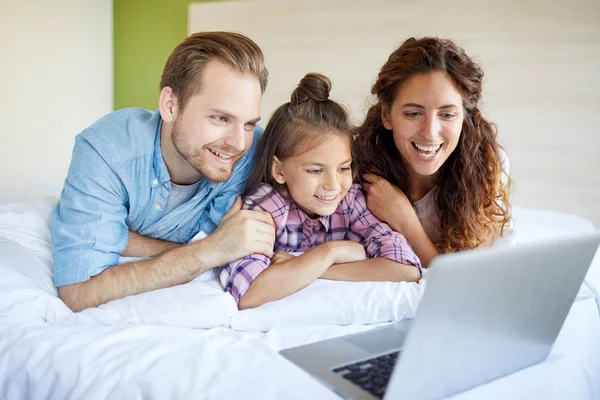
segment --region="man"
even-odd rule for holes
[[[54,278],[61,299],[75,312],[126,296],[185,283],[211,269],[256,252],[272,256],[274,233],[272,218],[267,212],[240,211],[241,203],[237,197],[242,190],[253,163],[257,145],[263,130],[256,126],[259,119],[261,98],[266,86],[268,75],[260,48],[246,36],[225,32],[205,32],[192,35],[174,49],[163,70],[158,111],[127,109],[114,112],[104,117],[77,136],[70,167],[60,201],[51,214],[50,221],[53,242]],[[153,258],[118,265],[120,256]],[[199,231],[208,234],[205,239],[188,243]]]

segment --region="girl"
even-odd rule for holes
[[[404,237],[379,220],[367,209],[364,194],[359,184],[353,184],[352,135],[347,113],[338,103],[328,99],[331,81],[323,75],[311,73],[306,75],[292,94],[291,101],[279,107],[274,113],[264,132],[255,167],[249,178],[244,195],[244,208],[264,210],[272,215],[276,227],[275,254],[272,259],[260,254],[254,254],[227,265],[220,275],[222,285],[238,301],[240,309],[252,308],[289,295],[308,285],[317,278],[354,281],[418,281],[421,276],[421,264]],[[297,258],[288,252],[305,252]]]

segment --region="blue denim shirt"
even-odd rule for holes
[[[161,153],[160,142],[160,129],[162,122],[159,113],[140,109],[124,109],[112,113],[99,120],[76,137],[71,163],[60,200],[50,216],[50,225],[53,244],[54,280],[57,287],[86,281],[109,267],[116,265],[128,242],[128,230],[150,237],[181,243],[186,243],[201,230],[208,234],[212,233],[243,189],[253,164],[258,144],[262,135],[262,128],[256,128],[252,146],[236,165],[231,179],[223,183],[214,183],[202,180],[194,197],[165,215],[163,213],[171,187],[170,177]]]

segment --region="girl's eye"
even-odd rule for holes
[[[342,167],[341,169],[340,167],[340,172],[346,173],[344,172],[349,172],[351,171],[351,167]]]
[[[315,175],[321,172],[321,170],[316,169],[312,169],[310,170],[306,170],[306,172],[310,174]]]

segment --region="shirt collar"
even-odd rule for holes
[[[161,148],[161,141],[160,139],[161,135],[162,119],[158,110],[152,118],[152,119],[156,121],[157,126],[156,131],[154,146],[154,157],[153,164],[154,176],[150,177],[150,185],[153,187],[166,184],[170,187],[170,176],[167,169],[162,153]]]
[[[298,219],[297,223],[302,225],[307,224],[312,224],[312,221],[319,221],[324,225],[325,230],[329,230],[330,224],[331,216],[320,216],[316,219],[312,219],[306,215],[302,209],[298,207],[297,203],[295,201],[291,201],[289,205],[289,209],[290,215],[296,215]],[[338,212],[338,210],[335,211]]]

